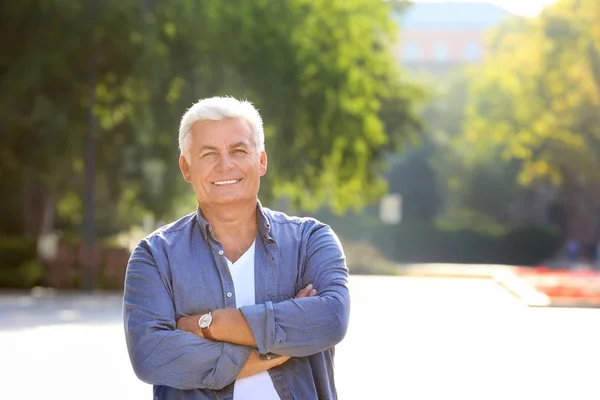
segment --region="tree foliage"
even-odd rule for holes
[[[567,215],[567,235],[588,240],[596,234],[600,199],[600,34],[597,28],[600,16],[600,4],[593,0],[561,0],[542,13],[538,18],[527,21],[514,22],[498,30],[491,42],[491,54],[473,77],[463,144],[471,146],[480,158],[497,152],[506,160],[517,160],[521,166],[518,177],[520,183],[526,185],[542,182],[559,186],[559,197]]]
[[[300,207],[311,208],[326,204],[340,210],[353,206],[360,207],[384,192],[382,153],[399,147],[403,139],[419,125],[412,107],[420,91],[404,82],[390,50],[397,28],[390,17],[390,4],[376,0],[230,0],[206,0],[72,2],[65,0],[2,2],[1,36],[21,40],[5,41],[0,64],[1,112],[6,116],[0,137],[0,169],[3,198],[0,211],[6,233],[37,233],[55,225],[76,232],[83,216],[84,146],[89,127],[88,107],[92,104],[96,129],[95,145],[97,157],[96,216],[102,234],[111,234],[140,221],[147,212],[164,219],[173,218],[175,205],[182,202],[192,205],[191,192],[179,177],[176,133],[180,116],[195,100],[216,94],[250,98],[260,110],[265,120],[270,167],[261,195],[267,200],[284,195]]]

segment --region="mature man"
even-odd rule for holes
[[[198,101],[183,116],[179,130],[180,168],[185,180],[192,185],[198,202],[197,211],[156,231],[140,242],[130,258],[126,272],[124,302],[124,324],[129,355],[135,372],[140,379],[154,385],[154,399],[337,399],[333,370],[334,346],[345,337],[349,318],[348,271],[340,241],[329,227],[313,219],[292,217],[262,207],[257,198],[260,180],[267,170],[262,119],[251,103],[230,98],[215,97]]]

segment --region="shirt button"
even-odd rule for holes
[[[226,296],[229,298],[233,297],[232,296],[232,293],[231,292],[227,292]]]
[[[219,250],[219,255],[223,255],[224,253],[224,251],[223,250]]]

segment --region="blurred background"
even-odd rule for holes
[[[530,393],[499,392],[481,375],[472,398],[538,398],[544,387],[549,395],[565,394],[569,399],[600,398],[583,377],[599,368],[584,368],[590,354],[600,355],[598,307],[600,305],[600,3],[597,0],[489,0],[488,2],[386,0],[46,0],[3,1],[0,5],[0,335],[4,335],[5,373],[27,367],[19,357],[33,346],[54,366],[57,358],[89,352],[89,336],[113,337],[125,387],[136,380],[127,364],[120,327],[120,292],[131,247],[151,231],[196,209],[192,191],[182,179],[178,167],[177,126],[184,111],[200,98],[221,94],[252,100],[264,118],[269,171],[261,184],[260,198],[264,205],[293,214],[312,216],[330,224],[344,243],[359,311],[382,305],[372,297],[386,287],[387,293],[406,293],[389,301],[407,321],[414,317],[411,341],[419,340],[418,332],[447,329],[447,325],[424,328],[422,320],[452,315],[464,327],[451,339],[472,347],[473,311],[495,326],[477,337],[523,343],[513,332],[527,324],[532,341],[524,347],[538,349],[526,355],[495,346],[495,356],[464,366],[472,374],[482,369],[472,366],[515,362],[501,357],[535,360],[539,368],[553,337],[579,344],[582,348],[559,353],[572,379],[546,382],[555,370],[539,373],[540,386],[529,384]],[[361,398],[350,366],[359,350],[340,351],[343,398]],[[404,375],[414,373],[423,353],[411,353],[409,345],[398,357]],[[384,398],[394,378],[375,368],[372,377]],[[437,398],[426,380],[403,398]],[[66,345],[64,353],[52,353],[37,339],[50,337]],[[456,343],[443,341],[429,356],[438,359]],[[351,328],[350,343],[364,342],[364,327]],[[470,384],[436,388],[471,398],[463,392]],[[536,370],[532,365],[512,377],[518,380]],[[433,379],[442,379],[450,370],[461,371],[449,365]],[[393,331],[407,328],[383,317]],[[106,360],[110,345],[94,349]],[[29,398],[17,384],[14,398]],[[566,334],[561,328],[569,324],[578,328]],[[86,365],[86,359],[72,359],[72,365]]]

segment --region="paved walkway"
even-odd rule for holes
[[[600,309],[551,309],[529,308],[492,282],[487,280],[384,277],[352,277],[350,284],[353,298],[351,324],[347,337],[338,347],[336,355],[336,373],[340,399],[424,399],[501,400],[559,399],[598,400],[600,396],[598,361],[600,357]],[[120,296],[60,296],[53,299],[14,295],[0,297],[0,375],[3,383],[2,398],[11,399],[151,399],[151,387],[137,380],[130,367],[123,339]]]

